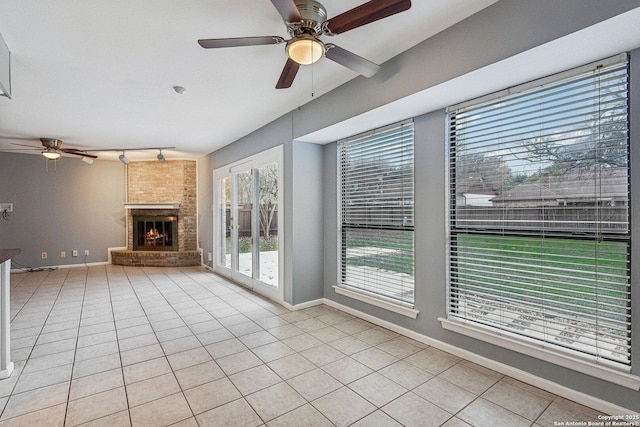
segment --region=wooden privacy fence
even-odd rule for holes
[[[487,207],[468,206],[464,207],[456,207],[454,220],[456,226],[460,228],[489,229],[538,230],[543,228],[547,230],[572,230],[576,232],[597,232],[595,231],[618,233],[627,231],[629,226],[628,210],[626,206],[596,206],[543,207],[499,208]]]
[[[238,206],[238,216],[236,219],[236,223],[239,227],[238,231],[240,237],[247,237],[252,235],[251,230],[251,215],[252,209],[251,204],[242,204]],[[278,213],[277,207],[270,225],[269,232],[269,236],[277,236],[278,232],[277,223],[278,225]],[[227,237],[230,237],[231,213],[231,209],[226,207],[225,214],[226,221],[225,228]],[[260,224],[259,229],[260,235],[264,237],[264,232],[262,224]]]

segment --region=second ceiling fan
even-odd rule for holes
[[[314,0],[271,0],[271,2],[283,18],[291,39],[287,40],[279,36],[267,36],[211,39],[201,39],[197,42],[204,48],[219,48],[276,44],[285,43],[288,59],[276,85],[277,89],[290,88],[301,65],[313,64],[323,56],[356,72],[367,77],[372,76],[381,68],[376,64],[334,44],[321,41],[320,36],[325,35],[330,36],[343,33],[350,30],[390,16],[409,9],[411,5],[411,0],[372,0],[327,20],[327,12],[323,5]]]

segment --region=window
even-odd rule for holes
[[[344,140],[338,142],[340,197],[340,286],[353,289],[368,295],[412,306],[414,301],[414,173],[414,151],[413,122],[407,121]]]
[[[628,371],[631,349],[628,99],[628,64],[618,58],[519,88],[513,88],[491,99],[470,102],[449,108],[449,219],[450,223],[449,286],[449,318],[490,330],[580,359]]]

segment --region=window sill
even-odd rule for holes
[[[403,305],[395,301],[376,295],[367,293],[360,290],[355,290],[342,286],[333,286],[334,290],[337,294],[361,301],[374,306],[382,308],[413,319],[417,318],[419,311],[407,305]]]
[[[504,332],[454,319],[438,318],[444,329],[464,335],[524,354],[567,368],[596,377],[637,391],[640,390],[640,377],[629,373],[631,369],[627,367],[621,368],[613,363],[609,365],[604,362],[599,363],[593,360],[548,348]]]

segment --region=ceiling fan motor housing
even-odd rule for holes
[[[62,141],[58,139],[48,138],[40,138],[40,140],[43,146],[48,149],[52,149],[57,150],[61,147]]]
[[[289,32],[292,37],[298,36],[302,34],[310,34],[316,37],[322,34],[322,24],[327,20],[327,15],[325,7],[320,3],[314,0],[297,0],[296,5],[303,19],[301,23],[289,23]]]

